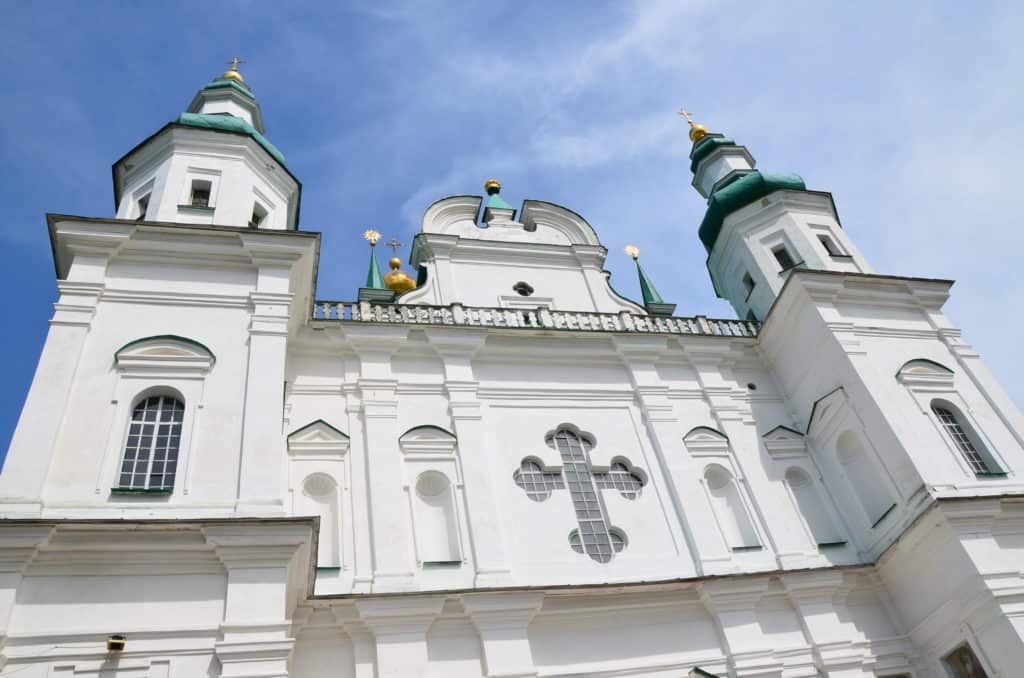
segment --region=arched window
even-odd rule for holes
[[[316,472],[306,477],[302,484],[302,505],[297,506],[297,513],[302,516],[308,512],[315,514],[320,518],[319,535],[317,554],[317,567],[332,568],[341,566],[339,541],[338,488],[336,481],[328,473]]]
[[[704,476],[715,516],[728,546],[734,550],[742,550],[759,547],[760,543],[754,526],[744,506],[734,479],[729,471],[716,463],[706,468]]]
[[[420,474],[415,484],[416,504],[416,541],[419,560],[425,564],[436,564],[461,562],[457,522],[451,483],[446,475],[438,471],[430,470]]]
[[[895,505],[884,479],[878,471],[875,460],[871,459],[857,435],[851,431],[846,431],[839,436],[836,444],[837,454],[856,498],[865,513],[870,525],[874,527],[884,518]]]
[[[171,395],[153,395],[143,399],[133,409],[119,477],[119,489],[159,492],[169,492],[173,490],[184,415],[184,404]]]
[[[797,467],[792,467],[787,470],[785,477],[786,482],[793,495],[798,509],[807,525],[816,544],[821,545],[835,545],[844,540],[834,525],[816,488],[810,475],[805,471]]]
[[[994,461],[976,434],[966,423],[961,413],[950,403],[940,400],[936,400],[931,402],[931,409],[946,434],[967,463],[971,470],[977,475],[989,475],[1000,472],[998,465]]]

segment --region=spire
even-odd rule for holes
[[[375,247],[381,236],[380,233],[371,229],[365,230],[363,236],[370,244],[370,258],[369,267],[366,280],[366,288],[373,289],[386,289],[384,283],[378,262],[375,255]]]
[[[645,307],[651,315],[658,315],[669,316],[674,312],[675,304],[666,303],[655,288],[653,283],[639,263],[639,255],[640,251],[638,247],[634,245],[627,245],[624,249],[625,253],[632,257],[636,265],[642,294]]]

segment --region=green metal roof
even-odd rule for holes
[[[514,208],[503,199],[497,191],[489,196],[488,201],[484,208],[515,210]]]
[[[636,263],[643,300],[646,305],[654,303],[659,304],[665,303],[642,267],[637,260]]]
[[[365,287],[375,289],[386,289],[377,259],[375,255],[375,248],[371,246],[369,268],[367,275]]]
[[[223,88],[225,87],[234,89],[251,99],[255,99],[253,93],[244,86],[233,79],[218,79],[209,83],[202,88],[205,90]]]
[[[200,128],[220,130],[248,134],[282,165],[286,166],[285,156],[279,150],[251,125],[243,119],[235,116],[223,114],[202,114],[185,112],[179,115],[174,123]]]
[[[705,137],[692,147],[690,155],[691,161],[690,171],[694,174],[699,163],[716,149],[725,146],[737,146],[733,139],[721,136],[714,136],[710,135]]]
[[[796,174],[766,173],[754,170],[733,181],[713,193],[708,202],[707,210],[699,229],[699,236],[706,249],[710,253],[721,230],[723,221],[728,215],[753,202],[778,190],[807,190],[802,178]]]

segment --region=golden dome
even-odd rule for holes
[[[245,84],[244,78],[238,70],[238,63],[244,63],[244,61],[235,56],[232,60],[228,62],[232,67],[221,75],[221,79],[232,79],[237,81],[242,84]]]
[[[383,276],[385,286],[399,295],[416,288],[416,281],[404,272],[400,270],[401,261],[398,257],[394,257],[389,260],[390,271]]]
[[[691,124],[689,132],[689,137],[693,143],[698,142],[708,134],[708,129],[703,125],[698,123],[696,124]]]
[[[497,179],[491,178],[486,181],[484,185],[485,192],[489,195],[500,192],[501,188],[501,183]]]

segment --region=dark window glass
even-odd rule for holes
[[[773,253],[782,270],[787,270],[794,267],[796,264],[789,252],[783,245],[772,250]]]
[[[141,401],[133,411],[119,478],[119,487],[125,489],[152,489],[171,490],[173,486],[179,449],[181,428],[184,416],[184,406],[180,401],[169,396],[152,396]]]
[[[960,422],[952,411],[940,405],[933,405],[932,409],[947,434],[958,449],[975,474],[989,474],[991,470],[972,442]]]

